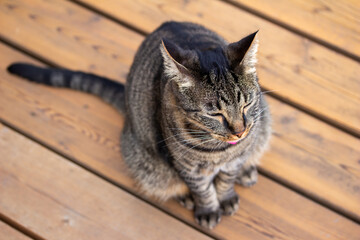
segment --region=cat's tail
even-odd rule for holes
[[[57,87],[69,88],[90,93],[98,96],[118,109],[119,111],[124,112],[125,104],[125,87],[123,84],[98,76],[91,74],[81,72],[62,69],[48,68],[43,68],[28,64],[22,63],[14,63],[7,68],[9,72],[29,80],[35,82]]]

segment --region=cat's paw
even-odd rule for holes
[[[245,187],[250,187],[254,185],[257,182],[258,178],[258,174],[257,170],[255,166],[248,166],[250,167],[241,170],[235,182]]]
[[[220,202],[221,209],[224,215],[232,215],[238,210],[239,206],[239,197],[235,192],[232,196]]]
[[[220,208],[215,210],[199,207],[195,207],[195,219],[197,223],[203,227],[205,227],[211,229],[215,227],[220,221],[221,219],[222,213]]]
[[[184,207],[190,210],[193,210],[195,205],[194,202],[194,201],[193,197],[189,194],[187,195],[176,197],[176,201],[178,202]]]

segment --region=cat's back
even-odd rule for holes
[[[208,29],[203,26],[193,23],[187,22],[178,22],[170,21],[172,22],[167,22],[161,25],[153,34],[158,35],[158,37],[165,38],[171,41],[179,46],[184,49],[201,50],[212,47],[222,46],[226,44],[224,39],[214,32]]]
[[[223,46],[225,46],[227,43],[224,39],[214,32],[198,24],[187,22],[177,22],[172,21],[164,23],[153,32],[147,36],[139,48],[135,57],[132,67],[131,72],[142,67],[141,65],[147,64],[141,69],[155,72],[162,66],[162,59],[160,49],[161,40],[165,39],[169,40],[184,49],[201,50]],[[136,72],[136,74],[141,74],[141,72]]]
[[[208,29],[198,24],[187,22],[177,22],[172,21],[164,23],[152,33],[147,36],[140,46],[136,54],[127,79],[127,100],[128,104],[132,104],[136,101],[141,100],[137,97],[144,96],[147,103],[150,102],[155,101],[154,96],[155,98],[159,95],[160,87],[160,80],[163,74],[163,60],[161,55],[160,46],[162,40],[165,39],[169,40],[184,49],[201,50],[219,47],[227,44],[225,40],[215,33]],[[145,95],[152,93],[152,96],[145,96]],[[133,99],[131,98],[135,96],[137,98]],[[143,93],[139,93],[140,90]]]

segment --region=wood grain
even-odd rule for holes
[[[317,0],[304,1],[298,0],[279,0],[275,1],[257,0],[250,1],[240,0],[229,0],[232,2],[241,6],[244,6],[268,18],[273,19],[300,32],[305,33],[322,41],[328,43],[346,51],[360,58],[360,13],[360,6],[359,2],[350,0],[344,1],[329,0],[325,1]]]
[[[222,222],[216,227],[214,232],[220,237],[221,236],[226,239],[247,239],[251,240],[258,239],[280,239],[282,240],[295,239],[301,240],[306,239],[359,239],[360,230],[360,226],[352,222],[349,226],[342,217],[319,205],[291,191],[264,177],[260,177],[259,181],[252,189],[247,189],[237,186],[236,190],[240,195],[240,206],[238,212],[233,216],[227,217],[223,217]],[[172,208],[176,203],[170,202],[165,206],[180,216],[189,217],[189,213],[177,208]]]
[[[303,108],[331,122],[360,136],[360,113],[359,109],[360,101],[360,63],[349,59],[303,37],[292,33],[280,27],[223,2],[200,0],[196,1],[136,0],[127,0],[123,1],[109,0],[100,1],[92,0],[75,0],[98,9],[136,28],[148,33],[152,31],[163,22],[168,20],[189,21],[200,23],[217,32],[230,41],[237,41],[246,35],[259,29],[259,36],[260,42],[258,71],[261,84],[267,89],[275,90],[274,94]]]
[[[28,240],[32,239],[28,237],[22,233],[14,229],[5,223],[1,221],[0,222],[0,239],[7,240]]]
[[[38,56],[45,58],[50,62],[55,63],[58,59],[62,59],[68,68],[79,67],[95,73],[102,74],[113,79],[123,78],[127,73],[135,52],[143,38],[138,34],[103,18],[98,15],[85,10],[75,5],[65,1],[48,1],[38,0],[24,1],[1,1],[0,6],[0,36],[24,49],[26,49]],[[83,61],[85,57],[88,61]]]
[[[2,194],[0,201],[0,208],[3,214],[40,235],[45,239],[142,239],[145,235],[147,239],[176,239],[180,235],[185,239],[209,239],[209,238],[164,213],[70,162],[0,124],[0,153],[2,160],[0,167],[0,190]]]
[[[359,167],[358,163],[359,149],[359,144],[358,140],[301,113],[273,100],[274,122],[275,131],[273,143],[273,151],[269,152],[270,159],[265,158],[262,169],[269,174],[324,203],[328,204],[350,216],[360,220],[360,207],[357,203],[359,198]],[[19,108],[12,105],[19,101],[16,96],[27,96],[15,86],[11,86],[3,95],[8,97],[2,108],[7,108],[7,114],[3,114],[3,118],[7,121],[18,126],[22,126],[23,131],[29,132],[27,125],[32,129],[39,129],[29,134],[56,147],[69,156],[75,156],[85,160],[82,164],[93,167],[97,171],[108,168],[106,164],[112,165],[108,172],[118,179],[124,180],[123,175],[117,176],[116,171],[124,171],[120,163],[112,160],[120,156],[118,138],[122,124],[122,119],[109,107],[103,108],[110,111],[111,115],[107,116],[103,111],[102,106],[94,97],[88,98],[83,95],[64,90],[68,93],[60,97],[59,103],[52,101],[57,90],[22,82],[34,93],[35,98],[20,99]],[[44,52],[39,43],[47,40],[46,36],[52,35],[54,31],[43,27],[44,23],[54,21],[52,17],[57,11],[67,15],[67,28],[73,27],[72,31],[76,31],[76,22],[82,21],[78,18],[90,19],[94,18],[92,14],[72,4],[65,2],[61,4],[49,2],[44,3],[44,9],[33,9],[40,20],[47,16],[46,20],[30,23],[25,19],[20,25],[19,18],[8,16],[17,26],[29,26],[19,32],[26,31],[36,44],[32,47],[37,54],[42,54],[44,58],[64,67],[80,69],[86,71],[93,60],[92,48],[89,44],[84,46],[89,50],[75,56],[73,49],[78,45],[77,40],[61,34],[57,35],[56,43],[46,43],[51,50]],[[94,68],[94,72],[103,75],[125,75],[125,69],[116,68],[118,62],[112,58],[101,59],[105,62],[98,62],[99,66],[112,66],[111,73],[108,68]],[[96,31],[103,31],[98,35],[110,37],[118,27],[126,35],[128,31],[99,16],[96,19],[98,23]],[[51,134],[44,126],[50,121],[54,121],[58,125]],[[63,58],[57,58],[47,52],[57,51],[70,56]],[[24,101],[33,110],[19,111],[23,105]],[[110,126],[119,128],[101,129],[102,120]],[[105,47],[108,41],[102,38],[97,43]],[[34,121],[23,124],[19,119],[30,118]],[[103,144],[109,152],[105,157],[101,151]],[[66,131],[70,134],[60,139],[56,138]],[[119,41],[118,52],[123,51],[122,43]],[[68,107],[69,101],[73,103],[76,110]],[[23,36],[14,36],[15,41],[20,41]],[[94,30],[89,29],[81,34],[88,34]],[[50,91],[51,95],[44,95],[43,91]],[[81,139],[90,139],[86,144]],[[125,81],[124,77],[119,77],[119,81]],[[10,57],[3,62],[11,62]],[[124,62],[130,61],[123,56]],[[337,153],[343,153],[340,159]],[[92,32],[97,40],[97,33]],[[70,61],[74,56],[77,61]],[[27,10],[16,10],[21,13]],[[80,141],[77,147],[73,144]],[[136,35],[135,41],[141,37]],[[12,54],[4,54],[4,56],[12,56]],[[280,109],[288,109],[279,113]],[[93,150],[88,154],[88,148]],[[38,32],[38,28],[44,28]],[[92,39],[90,35],[86,39]],[[131,59],[132,55],[126,56]],[[3,84],[7,85],[6,80]]]
[[[10,124],[19,130],[103,176],[136,193],[132,180],[128,176],[121,160],[121,155],[118,148],[109,147],[119,143],[119,136],[122,125],[122,118],[112,109],[94,97],[76,92],[51,88],[28,82],[9,75],[0,67],[0,119]],[[350,221],[303,197],[261,176],[260,181],[255,188],[249,189],[237,188],[242,200],[241,208],[235,216],[223,219],[222,223],[210,233],[217,237],[222,237],[230,239],[262,239],[270,239],[276,236],[284,239],[288,236],[306,236],[310,239],[326,239],[326,235],[335,240],[340,236],[346,236],[345,239],[351,239],[358,234],[359,226]],[[165,204],[155,203],[160,207],[196,226],[191,212],[184,209],[172,200]],[[6,66],[8,62],[15,61],[35,62],[30,59],[0,44],[0,62]],[[327,186],[326,178],[320,179],[302,175],[306,170],[296,171],[294,176],[288,176],[290,182],[298,178],[303,179],[310,178],[314,181],[320,181],[324,188],[318,195],[323,195],[334,186]],[[266,156],[263,162],[271,164],[276,161],[287,161],[286,157],[282,157],[282,153],[275,153]],[[283,104],[287,116],[294,110],[298,114],[297,118],[311,121],[312,118]],[[347,180],[349,173],[344,171],[340,171],[336,174],[344,175],[344,181],[339,183],[338,191],[342,191],[343,184],[355,184]],[[350,192],[342,199],[352,206],[356,206],[356,196]],[[315,120],[315,127],[331,133],[333,128]],[[280,149],[284,148],[290,150],[280,137],[277,143]],[[275,100],[270,100],[273,108],[281,107],[281,103]],[[316,160],[317,156],[313,156],[310,151],[305,157]],[[294,150],[292,157],[298,159],[298,153]],[[301,143],[310,140],[308,135]],[[335,129],[340,135],[347,135]],[[345,208],[348,206],[336,203],[340,206]],[[349,157],[353,153],[345,153]],[[284,172],[280,176],[287,176]],[[337,168],[333,166],[332,171]],[[307,186],[312,191],[311,186]]]

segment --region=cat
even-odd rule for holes
[[[261,156],[266,149],[271,135],[271,119],[268,107],[260,88],[255,66],[258,43],[255,32],[234,43],[228,44],[222,37],[200,25],[186,22],[166,22],[145,38],[137,52],[125,85],[96,75],[62,69],[42,68],[22,63],[15,63],[8,67],[8,71],[35,82],[60,87],[66,87],[95,94],[114,106],[125,115],[125,122],[121,138],[121,147],[124,160],[131,174],[144,194],[163,200],[175,198],[187,208],[194,210],[195,219],[202,227],[213,228],[218,224],[222,215],[232,215],[238,210],[239,198],[233,187],[236,182],[249,187],[257,182],[257,165]]]

